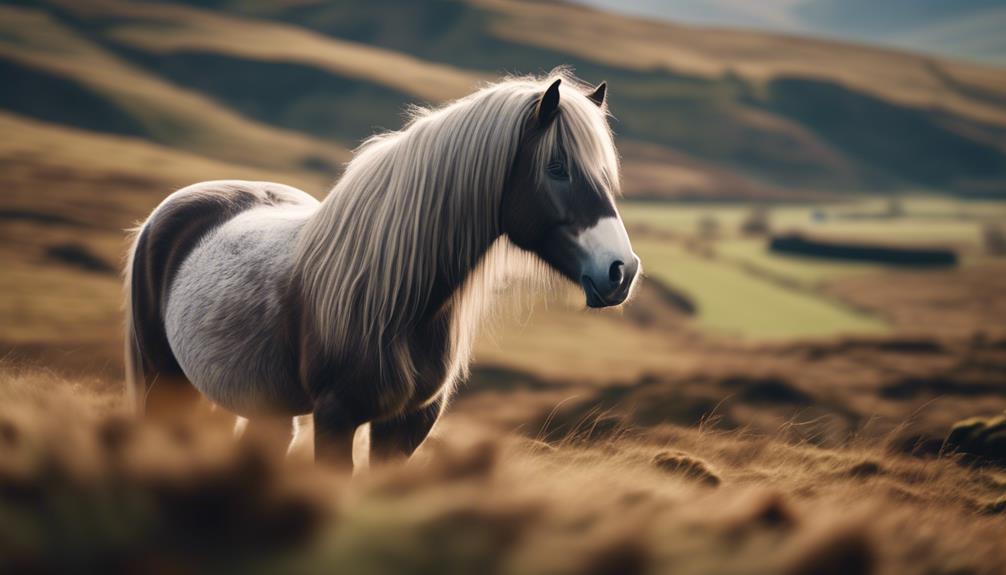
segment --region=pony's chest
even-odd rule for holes
[[[450,314],[445,314],[422,326],[411,338],[409,349],[412,363],[416,373],[413,396],[410,400],[410,406],[418,406],[426,404],[440,393],[446,385],[450,385],[453,377],[453,367],[457,360],[450,327],[451,319]]]

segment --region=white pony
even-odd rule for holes
[[[444,407],[454,383],[467,370],[470,343],[492,282],[517,254],[580,285],[591,308],[618,305],[628,297],[639,265],[612,198],[619,192],[619,164],[606,116],[605,83],[591,89],[561,71],[549,78],[515,78],[496,83],[436,110],[417,110],[403,130],[375,136],[364,142],[327,198],[320,203],[300,190],[276,183],[232,181],[204,182],[174,192],[155,209],[137,232],[126,271],[128,324],[126,357],[129,385],[141,410],[161,412],[184,408],[202,395],[251,422],[283,420],[288,443],[293,416],[313,413],[316,459],[351,466],[353,433],[360,424],[371,423],[371,459],[409,456],[425,438]]]

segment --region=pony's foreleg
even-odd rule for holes
[[[343,407],[342,403],[335,398],[329,397],[316,402],[313,415],[315,447],[315,461],[336,467],[352,470],[353,466],[353,440],[356,429],[362,423]]]
[[[406,413],[387,420],[372,422],[370,434],[370,457],[371,465],[377,465],[386,462],[410,457],[426,438],[439,417],[443,409],[444,402],[442,396],[436,399],[428,405],[418,410]]]

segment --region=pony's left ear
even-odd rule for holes
[[[545,127],[549,125],[554,118],[558,111],[559,105],[559,87],[561,83],[561,78],[555,80],[543,94],[539,100],[535,111],[538,127]]]
[[[607,86],[606,81],[602,81],[594,90],[592,93],[587,96],[590,100],[594,102],[599,107],[603,105],[605,100]]]

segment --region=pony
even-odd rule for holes
[[[444,409],[457,382],[467,375],[472,338],[496,290],[511,277],[562,277],[581,288],[589,308],[618,306],[628,299],[640,266],[613,200],[620,194],[619,161],[608,120],[605,82],[593,88],[560,69],[547,77],[509,77],[436,109],[415,108],[403,129],[373,136],[360,145],[330,193],[320,202],[301,190],[272,182],[214,181],[195,184],[170,194],[135,231],[125,270],[127,389],[141,415],[189,410],[201,396],[248,421],[249,429],[268,429],[290,444],[294,417],[312,414],[316,461],[352,468],[353,433],[369,422],[371,462],[408,458],[422,443]]]

